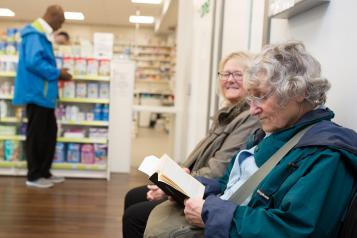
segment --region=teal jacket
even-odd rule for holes
[[[60,74],[60,70],[56,66],[56,61],[51,43],[44,34],[39,26],[35,21],[34,23],[23,28],[21,34],[22,41],[19,50],[19,60],[15,82],[15,88],[13,104],[18,105],[23,105],[31,103],[48,108],[53,108],[55,107],[58,95],[58,89],[57,80]]]
[[[256,148],[254,156],[258,168],[276,151],[301,129],[311,124],[316,123],[303,137],[299,142],[280,162],[259,185],[253,194],[251,199],[247,206],[239,206],[229,201],[222,200],[214,194],[221,193],[225,189],[234,160],[227,169],[224,176],[218,181],[210,180],[200,180],[207,184],[206,197],[202,212],[202,218],[205,224],[205,237],[225,237],[260,238],[264,237],[273,238],[284,238],[289,237],[293,238],[314,237],[318,238],[335,237],[343,214],[351,198],[356,183],[357,165],[357,134],[353,131],[339,126],[329,121],[335,116],[329,109],[319,109],[308,113],[292,127],[272,134],[260,142]]]

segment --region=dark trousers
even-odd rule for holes
[[[26,135],[26,148],[25,146],[28,171],[27,179],[31,182],[40,178],[47,178],[51,176],[50,170],[52,163],[55,151],[57,134],[57,124],[54,109],[50,109],[33,104],[28,104],[26,108],[26,113],[28,120]]]
[[[133,189],[128,192],[125,197],[124,212],[122,222],[123,238],[142,238],[144,233],[147,222],[151,211],[159,204],[166,200],[166,199],[161,200],[157,201],[149,201],[145,198],[148,191],[147,186],[142,186]]]

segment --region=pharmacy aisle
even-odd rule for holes
[[[91,57],[84,57],[80,50],[77,46],[68,46],[64,48],[58,47],[55,51],[58,68],[65,67],[74,75],[74,81],[59,82],[59,98],[56,110],[57,121],[59,130],[53,167],[55,174],[70,177],[109,178],[108,153],[108,138],[109,124],[111,68],[109,59],[98,59]],[[8,29],[5,43],[0,56],[0,161],[0,174],[7,175],[24,175],[26,171],[26,163],[24,153],[24,148],[26,128],[26,116],[23,108],[13,106],[11,102],[13,97],[14,83],[18,58],[16,48],[11,46],[19,44],[17,29]]]

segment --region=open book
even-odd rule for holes
[[[151,181],[164,191],[167,195],[172,196],[178,203],[183,204],[186,198],[195,198],[193,197],[203,198],[205,186],[202,184],[192,176],[184,171],[178,164],[167,155],[166,154],[159,158],[153,155],[145,157],[138,169],[149,176],[149,180]]]

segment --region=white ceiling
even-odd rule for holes
[[[162,5],[136,4],[133,3],[129,0],[0,0],[0,8],[9,8],[15,12],[16,16],[11,18],[7,17],[0,17],[0,21],[7,20],[31,21],[43,15],[47,7],[52,4],[58,4],[62,6],[65,11],[73,11],[71,12],[80,11],[85,15],[85,21],[66,21],[67,24],[73,22],[75,23],[86,24],[112,25],[117,26],[133,26],[128,20],[130,15],[135,15],[137,9],[140,10],[140,15],[149,15],[158,18],[161,16],[162,9]],[[176,25],[177,19],[177,14],[172,14],[167,21],[172,22],[174,28]],[[173,4],[175,8],[175,12],[177,13],[177,4]],[[154,25],[150,26],[154,28]]]

